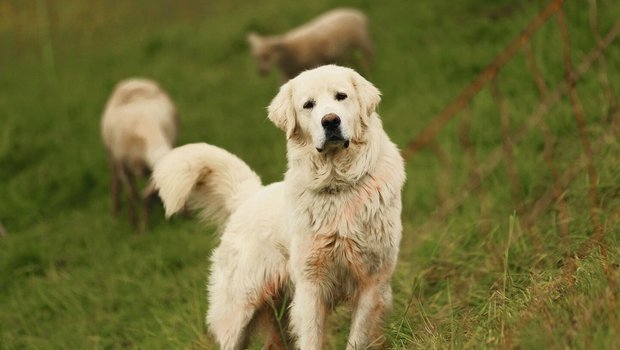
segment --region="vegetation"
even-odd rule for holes
[[[545,5],[546,1],[471,0],[447,1],[315,1],[302,3],[282,0],[250,1],[145,1],[10,0],[0,2],[0,221],[10,233],[0,239],[0,349],[216,348],[205,330],[205,285],[210,252],[218,240],[210,227],[187,216],[165,221],[161,207],[153,212],[149,234],[135,235],[125,218],[112,218],[108,168],[99,134],[100,114],[115,82],[132,75],[157,79],[176,102],[181,118],[180,143],[207,142],[224,147],[246,161],[267,183],[281,179],[286,166],[284,136],[266,118],[265,108],[277,91],[279,76],[259,77],[244,38],[248,30],[278,34],[334,6],[349,5],[363,9],[369,15],[376,52],[373,68],[364,74],[384,93],[379,112],[392,139],[402,147],[448,104]],[[439,135],[437,143],[447,155],[448,167],[428,148],[408,161],[408,182],[404,191],[403,219],[405,227],[399,263],[393,282],[395,302],[384,332],[388,348],[620,348],[620,309],[617,304],[620,257],[620,143],[613,129],[619,123],[601,88],[599,66],[592,67],[577,83],[591,141],[595,144],[596,204],[604,239],[581,254],[590,237],[596,235],[588,202],[589,173],[581,171],[562,194],[565,211],[555,202],[529,226],[526,216],[554,182],[545,160],[546,135],[539,126],[514,145],[514,161],[503,161],[458,208],[439,220],[433,218],[441,209],[438,198],[453,199],[472,176],[468,149],[475,150],[474,161],[481,165],[502,143],[500,110],[487,87]],[[510,115],[509,132],[516,131],[538,105],[539,96],[523,55],[519,53],[501,72],[498,84]],[[565,95],[544,118],[555,141],[553,160],[560,176],[569,170],[583,152],[570,101]],[[531,44],[537,64],[549,89],[557,87],[564,77],[561,38],[553,18],[534,36]],[[573,1],[564,5],[571,41],[573,63],[578,64],[596,44],[590,32],[588,1]],[[349,315],[344,307],[329,319],[328,348],[341,349],[346,341]],[[620,88],[620,46],[616,40],[606,51],[608,75],[616,99]],[[598,1],[600,32],[606,34],[620,12],[620,3],[612,0]],[[472,119],[468,134],[472,147],[464,148],[459,137],[463,118]],[[519,182],[516,202],[509,179],[511,163],[515,167]]]

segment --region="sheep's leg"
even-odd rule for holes
[[[360,62],[361,67],[365,74],[369,74],[373,59],[374,51],[373,44],[369,34],[365,29],[364,31],[358,32],[356,38],[355,43],[353,48],[361,51],[362,56]]]
[[[122,166],[119,167],[120,173],[120,179],[126,191],[128,199],[128,214],[130,222],[133,227],[137,226],[136,212],[135,207],[138,201],[138,197],[134,181],[134,177],[132,173]]]
[[[362,41],[361,45],[361,49],[363,53],[362,65],[364,70],[366,74],[370,73],[370,69],[372,64],[374,52],[372,44],[369,38],[365,39],[367,40]]]
[[[148,225],[150,208],[154,198],[155,198],[156,192],[155,186],[152,181],[148,181],[147,186],[143,190],[141,194],[142,203],[141,208],[141,214],[139,226],[139,232],[143,233],[147,231]]]
[[[110,189],[112,196],[112,207],[113,215],[118,218],[120,211],[120,198],[119,194],[120,190],[119,175],[119,164],[116,163],[110,155],[109,158],[109,162],[111,173],[110,185]]]

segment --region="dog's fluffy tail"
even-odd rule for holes
[[[152,176],[152,180],[164,204],[165,210],[168,217],[186,207],[198,211],[202,217],[215,223],[221,229],[231,215],[240,204],[261,188],[261,181],[258,175],[246,164],[236,156],[218,147],[204,143],[183,145],[174,149],[161,158],[156,164]]]

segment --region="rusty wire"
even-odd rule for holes
[[[620,34],[620,20],[616,21],[604,37],[599,33],[596,0],[589,0],[590,28],[596,44],[583,58],[577,66],[573,64],[571,54],[572,49],[562,0],[554,0],[540,12],[498,56],[403,149],[403,156],[408,160],[429,145],[443,167],[449,167],[454,163],[441,147],[438,138],[449,122],[458,115],[462,114],[457,131],[460,146],[463,151],[469,170],[469,180],[450,197],[445,196],[446,178],[441,179],[440,205],[432,217],[420,226],[418,230],[429,230],[431,225],[439,225],[471,196],[476,196],[480,203],[481,233],[489,229],[483,229],[482,222],[488,221],[489,213],[484,203],[490,198],[483,188],[484,181],[500,164],[505,163],[513,201],[523,228],[519,234],[527,234],[537,252],[541,248],[540,235],[536,226],[537,221],[554,205],[557,211],[557,226],[565,260],[559,276],[542,288],[532,284],[532,296],[529,304],[516,315],[514,324],[504,336],[503,343],[510,346],[511,337],[520,332],[536,313],[548,314],[545,296],[560,291],[569,293],[575,283],[574,274],[577,268],[577,261],[588,256],[597,249],[602,255],[601,263],[609,286],[615,288],[619,285],[618,277],[610,271],[603,242],[609,227],[620,220],[620,215],[612,215],[604,221],[601,217],[603,209],[597,197],[599,176],[595,164],[596,155],[613,140],[620,130],[618,103],[613,94],[608,76],[605,51]],[[526,66],[539,94],[539,102],[528,118],[511,133],[511,115],[499,85],[499,72],[521,50],[525,56]],[[514,154],[515,147],[533,132],[540,132],[544,140],[543,159],[552,179],[546,190],[526,209],[521,193],[521,187]],[[476,151],[469,135],[471,120],[470,102],[487,86],[499,113],[502,142],[482,161],[476,161]],[[554,162],[556,139],[545,118],[553,106],[563,99],[564,95],[568,98],[580,141],[582,153],[564,169],[558,169]],[[552,89],[546,84],[537,63],[530,40],[543,25],[554,16],[561,39],[564,78]],[[599,80],[606,104],[604,112],[610,122],[604,133],[595,139],[590,136],[585,113],[576,87],[578,80],[596,64],[598,68]],[[584,171],[587,176],[588,211],[592,235],[571,252],[569,234],[570,217],[565,195],[570,184]],[[616,294],[609,295],[610,305],[617,305]],[[612,324],[619,326],[615,318]]]
[[[579,135],[583,150],[586,159],[589,185],[588,188],[589,195],[590,217],[597,239],[603,234],[598,211],[597,193],[598,174],[594,165],[594,155],[588,134],[585,117],[582,105],[575,86],[576,82],[574,70],[571,55],[571,46],[563,9],[560,9],[556,14],[557,24],[562,37],[563,47],[563,57],[565,69],[565,78],[567,82],[568,90],[574,117],[578,127]]]
[[[517,53],[522,46],[530,40],[533,34],[537,32],[542,25],[555,13],[560,9],[563,4],[563,0],[554,0],[535,17],[513,41],[509,43],[503,51],[498,54],[494,60],[450,103],[412,140],[408,144],[403,150],[403,158],[409,159],[435,139],[437,135],[446,125],[451,120],[468,105],[471,100],[478,94],[487,83],[495,77],[498,73]]]
[[[464,203],[471,193],[477,190],[483,180],[492,173],[505,157],[504,145],[497,146],[475,171],[477,175],[470,179],[469,183],[461,187],[447,205],[440,205],[440,209],[433,215],[432,220],[442,220],[457,208]],[[546,90],[539,103],[530,116],[511,136],[513,146],[519,144],[542,122],[549,111],[569,90],[568,81],[563,81],[558,84],[556,88],[551,91]],[[571,79],[574,85],[602,56],[605,48],[620,35],[620,21],[618,19],[597,47],[593,48],[573,70]],[[418,139],[426,140],[423,144],[428,145],[435,142],[441,129],[435,130],[438,120],[444,120],[445,115],[445,109],[432,119],[424,130],[433,130],[432,136],[417,136],[412,142]],[[552,9],[554,14],[559,9],[550,5],[543,10],[532,22],[538,22],[542,18],[548,19],[550,15],[541,16]],[[457,113],[463,111],[475,95],[464,102],[462,109],[455,111],[451,118]],[[483,76],[488,74],[486,69],[474,81],[481,81]],[[519,37],[523,37],[523,33],[528,33],[528,39],[533,33],[524,30]],[[404,156],[412,157],[415,153],[408,153],[404,150]],[[470,91],[475,84],[470,84],[465,90]],[[536,23],[535,28],[539,28],[542,23]],[[534,27],[531,22],[526,28]],[[467,154],[467,147],[463,147]],[[462,92],[459,96],[465,95]],[[494,62],[499,61],[495,58]],[[554,1],[552,5],[558,2]]]
[[[504,157],[503,147],[500,145],[494,149],[477,170],[479,176],[460,188],[450,201],[449,205],[440,205],[440,210],[433,214],[430,221],[429,219],[420,229],[427,229],[429,225],[436,221],[444,220],[447,216],[464,203],[471,193],[475,191],[480,186],[481,182],[488,177],[502,161]],[[567,92],[568,88],[565,81],[559,84],[555,89],[547,94],[539,103],[530,116],[517,130],[512,136],[513,144],[519,144],[542,121],[549,111],[561,98]],[[584,58],[581,63],[575,70],[574,78],[577,80],[582,77],[601,56],[604,48],[608,46],[620,33],[620,19],[608,33],[604,39],[604,46],[592,49]]]

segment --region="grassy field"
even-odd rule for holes
[[[134,235],[125,218],[114,220],[108,188],[109,172],[99,134],[99,117],[114,83],[129,76],[146,76],[160,81],[176,102],[181,118],[180,144],[203,141],[224,147],[245,160],[267,183],[281,179],[286,167],[284,135],[267,120],[265,108],[277,90],[278,75],[260,79],[245,42],[247,30],[277,34],[337,5],[353,5],[368,12],[376,47],[375,63],[367,76],[384,94],[379,112],[392,139],[402,147],[468,84],[544,5],[546,1],[471,0],[445,1],[316,1],[299,3],[285,0],[241,1],[0,0],[0,221],[10,233],[0,239],[0,349],[145,349],[216,348],[205,330],[207,257],[218,242],[211,228],[187,216],[164,221],[162,208],[155,209],[148,235]],[[620,309],[618,305],[620,270],[620,142],[615,131],[619,119],[607,102],[597,65],[585,74],[577,86],[596,156],[596,205],[605,239],[582,255],[583,245],[595,233],[588,208],[588,173],[582,170],[563,192],[562,203],[554,204],[529,225],[523,219],[554,181],[545,163],[545,137],[538,127],[514,147],[514,160],[501,163],[457,209],[438,221],[431,218],[441,209],[437,198],[453,198],[471,176],[470,158],[459,137],[462,117],[470,117],[469,138],[476,162],[481,163],[502,143],[500,111],[487,87],[474,99],[470,108],[441,132],[437,141],[450,163],[445,168],[430,149],[419,153],[407,163],[408,181],[403,194],[404,235],[399,263],[393,282],[396,302],[384,329],[388,348],[620,348]],[[536,107],[539,94],[520,54],[500,74],[499,86],[510,114],[508,130],[516,130]],[[569,99],[565,96],[545,115],[546,124],[555,139],[554,164],[562,175],[583,151]],[[552,90],[563,78],[562,44],[553,19],[532,38],[532,50],[547,86]],[[590,31],[588,1],[570,1],[565,7],[575,65],[596,45]],[[330,319],[328,348],[344,348],[350,314],[339,308]],[[620,92],[620,39],[606,50],[608,75],[615,98]],[[607,32],[620,13],[620,1],[599,0],[599,30]],[[508,180],[512,168],[518,176],[517,203]]]

